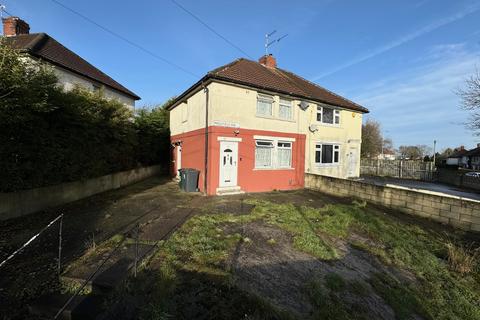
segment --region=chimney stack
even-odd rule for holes
[[[268,54],[270,55],[266,55],[262,56],[259,60],[259,64],[260,63],[265,66],[271,68],[276,68],[277,64],[276,65],[276,60],[273,56],[272,54]]]
[[[22,34],[29,34],[30,29],[29,24],[24,21],[18,17],[11,16],[13,17],[3,18],[2,17],[3,29],[3,35],[8,37],[9,36],[14,36]]]

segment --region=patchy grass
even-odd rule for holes
[[[448,261],[451,269],[461,274],[468,274],[474,272],[478,268],[480,256],[480,248],[474,249],[470,244],[469,246],[457,245],[453,242],[447,243],[448,255]]]
[[[347,294],[360,298],[376,293],[392,308],[397,319],[408,319],[417,315],[427,319],[480,319],[480,274],[475,264],[478,257],[471,250],[458,251],[461,247],[456,243],[447,241],[445,236],[414,224],[407,224],[374,208],[370,208],[363,203],[343,204],[330,204],[321,208],[275,203],[256,199],[245,202],[256,206],[251,213],[243,215],[225,214],[204,214],[193,217],[164,244],[160,254],[151,267],[162,275],[154,282],[165,283],[166,293],[158,294],[163,301],[152,299],[142,311],[150,314],[147,318],[166,319],[170,316],[182,319],[194,316],[185,314],[178,308],[171,305],[172,301],[181,305],[195,296],[227,318],[227,307],[238,316],[238,307],[248,316],[241,316],[246,319],[288,319],[289,315],[278,311],[260,298],[242,292],[235,288],[228,265],[228,260],[239,243],[254,245],[251,240],[238,233],[230,234],[226,231],[229,225],[240,225],[255,221],[261,221],[287,231],[292,237],[293,247],[323,260],[343,259],[344,252],[335,244],[340,240],[379,258],[390,269],[413,276],[411,280],[398,279],[393,274],[381,273],[372,276],[368,285],[360,281],[347,281],[337,274],[330,274],[307,285],[307,291],[314,307],[313,319],[370,319],[371,315],[363,304],[345,302],[341,295]],[[245,298],[245,303],[232,307],[231,303]],[[200,293],[190,292],[193,281]],[[271,239],[266,242],[274,246],[276,239]],[[361,235],[360,240],[351,235]]]

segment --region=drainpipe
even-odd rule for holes
[[[204,192],[206,196],[207,194],[207,186],[208,166],[208,152],[209,144],[208,137],[209,139],[208,130],[208,116],[209,94],[209,90],[204,84],[203,86],[203,90],[206,95],[205,108],[206,106],[205,113],[205,155],[204,180]]]

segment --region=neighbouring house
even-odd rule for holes
[[[392,150],[386,150],[377,156],[378,161],[379,160],[395,160],[396,158],[395,152]]]
[[[367,109],[290,72],[277,67],[276,60],[271,54],[260,58],[258,62],[245,59],[239,59],[209,72],[205,76],[175,99],[169,107],[173,165],[172,174],[181,168],[194,168],[200,170],[199,189],[210,195],[241,192],[255,192],[303,188],[305,172],[343,178],[359,176],[362,116]]]
[[[477,143],[477,148],[472,149],[465,153],[466,163],[466,167],[470,169],[476,170],[480,170],[480,142],[478,145]]]
[[[467,166],[467,159],[466,155],[467,151],[464,146],[459,146],[461,147],[455,148],[453,153],[447,157],[446,162],[447,165],[451,166],[455,166],[462,167]]]
[[[59,83],[66,90],[71,90],[77,86],[80,86],[88,90],[94,91],[102,89],[105,97],[109,99],[115,99],[121,102],[133,110],[135,106],[135,101],[140,99],[140,97],[107,75],[45,33],[36,33],[30,34],[30,29],[29,24],[17,17],[2,18],[3,26],[3,34],[6,40],[6,44],[17,50],[28,54],[30,58],[46,62],[53,67],[53,69],[58,78]]]

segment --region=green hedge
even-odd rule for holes
[[[135,115],[120,102],[104,99],[101,92],[92,93],[79,88],[69,92],[65,92],[57,86],[57,78],[49,67],[41,63],[33,63],[2,44],[0,38],[0,192],[7,192],[56,184],[64,182],[90,178],[142,166],[169,162],[169,143],[168,112],[161,107],[151,110],[141,110]]]

